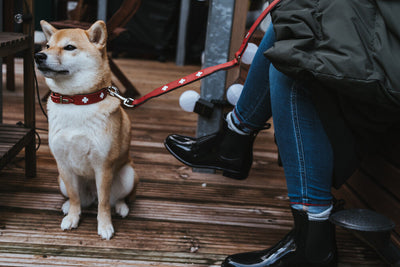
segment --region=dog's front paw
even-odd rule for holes
[[[110,240],[114,233],[114,229],[112,224],[110,223],[107,224],[99,223],[98,228],[98,234],[100,235],[102,239]]]
[[[70,205],[70,203],[68,199],[62,206],[62,208],[61,208],[64,215],[67,215],[69,211]]]
[[[79,227],[78,226],[79,220],[79,216],[75,216],[70,214],[66,216],[65,216],[62,221],[61,225],[61,229],[64,230],[68,230]]]
[[[125,217],[127,216],[129,212],[129,208],[127,204],[123,201],[118,201],[115,205],[115,212],[120,215],[120,216],[124,218]]]

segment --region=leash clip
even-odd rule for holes
[[[132,108],[136,106],[132,104],[134,100],[133,98],[127,98],[121,95],[118,89],[114,86],[110,86],[106,88],[108,89],[107,90],[111,97],[112,96],[118,98],[123,104],[125,106],[129,108]]]

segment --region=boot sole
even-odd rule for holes
[[[209,169],[218,170],[223,172],[222,175],[226,177],[238,180],[243,180],[247,178],[249,174],[245,174],[233,170],[215,166],[198,165],[190,163],[184,160],[174,153],[172,149],[170,149],[168,145],[164,141],[164,145],[169,152],[177,159],[184,164],[190,167],[194,168],[198,168]]]

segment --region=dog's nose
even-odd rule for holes
[[[47,55],[45,53],[39,52],[34,55],[35,60],[37,63],[41,63],[43,62],[47,59]]]

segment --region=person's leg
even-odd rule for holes
[[[288,193],[292,207],[296,209],[303,209],[312,213],[320,213],[330,208],[332,200],[331,189],[332,183],[333,161],[333,154],[330,142],[326,134],[314,105],[311,100],[310,93],[304,85],[289,78],[272,67],[270,72],[271,78],[271,86],[272,108],[274,116],[274,123],[276,139],[280,152],[283,166],[287,182]]]
[[[261,42],[251,65],[240,97],[232,113],[232,119],[236,126],[241,130],[248,133],[252,131],[258,131],[265,127],[266,121],[271,118],[270,88],[269,87],[269,69],[271,62],[262,54],[272,46],[275,41],[274,31],[272,25],[269,26]]]
[[[328,220],[331,208],[331,187],[333,158],[331,146],[312,103],[307,89],[304,85],[282,74],[271,65],[270,74],[272,114],[273,114],[275,133],[287,181],[288,192],[290,199],[294,221],[294,229],[274,246],[265,250],[237,254],[228,256],[222,264],[223,267],[278,266],[337,266],[337,260],[336,245],[334,233],[334,227]]]
[[[258,131],[264,129],[266,125],[266,121],[271,117],[271,113],[269,87],[269,70],[270,62],[264,57],[263,52],[273,44],[274,40],[274,33],[271,25],[266,33],[261,43],[250,68],[242,93],[234,110],[227,115],[222,128],[219,132],[204,137],[196,138],[174,134],[167,137],[164,143],[168,151],[176,158],[185,164],[192,167],[199,168],[209,168],[223,171],[223,175],[231,178],[240,179],[246,179],[252,165],[253,153],[253,142]]]

